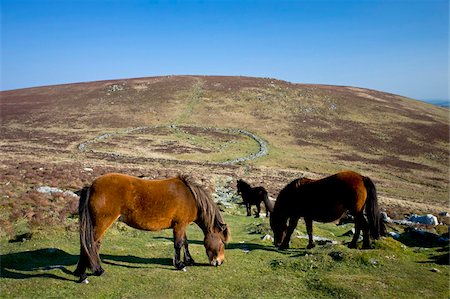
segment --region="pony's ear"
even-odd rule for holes
[[[226,243],[228,243],[230,239],[231,238],[229,229],[227,224],[223,224],[221,227],[222,232],[224,239],[222,240]]]

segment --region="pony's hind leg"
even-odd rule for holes
[[[115,217],[97,217],[96,222],[94,233],[94,245],[96,248],[97,255],[96,259],[96,263],[93,265],[91,265],[92,267],[93,274],[97,276],[103,275],[105,271],[102,267],[101,264],[101,260],[99,254],[100,249],[102,241],[102,239],[107,230],[114,222],[118,217],[119,216]]]
[[[363,249],[366,249],[370,248],[369,230],[369,226],[367,221],[364,216],[363,213],[358,213],[355,217],[355,232],[351,241],[348,246],[350,248],[357,248],[357,243],[362,229],[363,233]]]
[[[358,225],[355,221],[355,232],[351,241],[348,246],[350,248],[357,248],[357,242],[359,238],[361,230],[359,224]]]
[[[369,249],[371,248],[369,230],[369,224],[364,215],[361,215],[362,228],[363,234],[363,244],[362,249]]]
[[[80,248],[80,253],[79,260],[77,264],[77,266],[74,272],[73,273],[74,276],[78,276],[79,278],[79,282],[83,282],[87,277],[86,272],[86,270],[89,265],[89,259],[86,255],[86,254],[82,248]]]

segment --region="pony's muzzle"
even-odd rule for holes
[[[222,263],[223,265],[223,260],[222,260],[215,259],[211,261],[210,264],[210,265],[215,266],[216,266],[216,267],[221,265]]]

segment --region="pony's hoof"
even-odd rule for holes
[[[99,269],[93,272],[95,273],[92,273],[96,276],[100,276],[104,274],[105,272],[106,271],[102,268]]]
[[[79,277],[79,281],[78,279],[77,283],[81,283],[88,284],[89,282],[87,278],[87,274],[83,274]]]
[[[284,244],[281,245],[277,248],[280,250],[285,250],[289,249],[289,244],[286,245]]]
[[[191,266],[195,265],[195,261],[192,259],[188,260],[185,260],[184,262],[186,266]]]
[[[185,271],[186,270],[182,270],[186,268],[185,264],[181,262],[180,262],[176,264],[175,265],[176,269],[179,270]]]
[[[353,243],[349,243],[348,248],[352,249],[356,249],[357,247],[357,245]]]
[[[311,249],[315,247],[317,245],[313,244],[308,244],[307,247],[307,249]]]

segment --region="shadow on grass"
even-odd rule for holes
[[[0,279],[7,278],[14,279],[46,278],[67,281],[79,281],[75,276],[73,279],[65,277],[65,275],[61,275],[60,270],[64,274],[73,276],[73,272],[67,268],[76,266],[79,256],[70,254],[62,250],[55,248],[46,248],[34,250],[4,254],[0,255]],[[143,268],[147,265],[158,265],[165,266],[164,269],[168,266],[172,266],[172,258],[143,258],[130,255],[118,255],[100,254],[102,263],[117,266],[129,268]],[[196,266],[205,266],[209,264],[196,264]],[[171,267],[167,270],[173,270]]]
[[[61,270],[64,274],[72,275],[72,272],[65,267],[75,265],[78,260],[78,255],[72,255],[62,250],[54,248],[45,248],[36,250],[5,254],[0,255],[1,263],[1,278],[19,279],[40,278],[46,278],[70,281],[76,281],[76,279],[71,279],[52,273],[46,272],[52,270]]]
[[[276,247],[271,244],[266,245],[264,244],[250,243],[246,242],[242,243],[235,243],[231,242],[227,244],[226,243],[225,249],[228,250],[245,250],[243,251],[249,250],[247,251],[259,250],[289,254],[295,253],[296,249],[282,250],[277,249]],[[191,244],[200,245],[204,245],[202,241],[196,240],[188,240],[188,243]],[[170,241],[173,241],[173,239],[168,237],[155,237],[155,239],[162,239]]]
[[[446,246],[441,248],[437,250],[435,254],[430,255],[429,260],[420,262],[421,263],[429,263],[430,261],[436,264],[441,265],[450,265],[450,246],[448,245]]]
[[[104,264],[106,264],[123,267],[128,268],[143,268],[147,267],[141,265],[156,264],[166,266],[172,266],[173,262],[171,258],[146,258],[138,257],[130,255],[114,255],[100,254],[101,260]],[[130,265],[135,264],[137,265]]]

